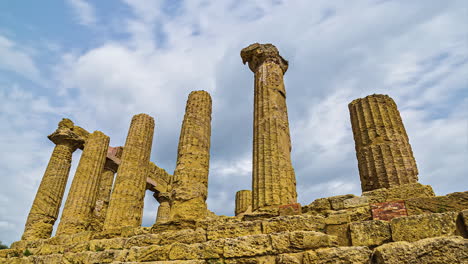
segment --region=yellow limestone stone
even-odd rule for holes
[[[156,223],[162,223],[166,222],[170,220],[170,194],[166,192],[167,193],[158,193],[160,194],[155,193],[154,196],[160,204],[158,208],[156,220]]]
[[[26,222],[22,240],[32,240],[49,238],[52,232],[54,224],[57,218],[68,178],[71,165],[72,154],[75,150],[83,145],[85,141],[83,137],[74,132],[75,127],[72,121],[68,119],[64,119],[59,123],[58,128],[55,132],[47,137],[56,144],[38,190]]]
[[[252,205],[252,192],[249,190],[241,190],[236,193],[235,206],[235,213],[236,217],[237,215],[251,211]]]
[[[148,115],[144,114],[138,114],[133,117],[123,151],[121,163],[118,170],[109,206],[104,224],[104,229],[108,230],[117,229],[128,226],[136,227],[141,225],[143,209],[143,202],[146,186],[146,179],[151,150],[154,131],[154,119]]]
[[[109,203],[115,174],[121,161],[120,162],[123,147],[109,147],[105,164],[99,180],[99,185],[95,206],[93,212],[93,217],[91,229],[94,231],[102,231],[103,226],[105,219]]]
[[[352,101],[349,105],[352,127],[354,136],[356,153],[360,175],[362,191],[369,191],[381,188],[387,188],[410,183],[414,183],[418,181],[418,171],[409,140],[397,107],[393,99],[386,95],[375,94],[366,97]]]
[[[66,234],[73,234],[88,230],[93,217],[93,210],[96,200],[99,184],[99,180],[105,164],[107,151],[109,147],[109,137],[99,131],[95,131],[88,137],[69,192],[57,231],[57,235]]]
[[[286,101],[286,93],[283,81],[283,76],[288,67],[288,62],[281,57],[276,47],[271,44],[261,44],[255,43],[245,48],[240,52],[244,64],[248,62],[249,68],[255,73],[254,102],[254,128],[253,151],[253,173],[252,202],[253,210],[287,204],[296,203],[297,197],[295,175],[290,156],[291,146]]]
[[[198,219],[206,217],[207,213],[207,206],[206,204],[209,168],[210,150],[211,122],[211,108],[212,104],[211,97],[207,91],[195,91],[190,93],[187,101],[186,110],[181,130],[178,149],[178,155],[176,167],[173,178],[171,196],[171,205],[170,212],[171,220],[180,219]]]

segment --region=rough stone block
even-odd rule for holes
[[[344,224],[332,225],[328,225],[327,224],[325,233],[329,235],[335,236],[337,238],[337,242],[339,246],[349,246],[352,244],[351,243],[349,235],[349,224]]]
[[[228,258],[237,257],[242,257],[259,256],[269,254],[273,251],[270,239],[268,235],[254,235],[252,236],[247,236],[235,238],[229,238],[225,240],[224,251],[224,256]]]
[[[161,239],[159,235],[153,234],[144,234],[142,235],[134,236],[127,239],[126,243],[124,244],[124,248],[131,248],[137,246],[137,247],[141,247],[160,244]]]
[[[324,218],[319,216],[303,215],[299,216],[283,216],[270,219],[266,220],[262,222],[263,229],[263,233],[267,234],[272,233],[290,231],[323,231],[325,227]]]
[[[275,263],[275,256],[259,256],[257,257],[243,258],[239,258],[225,259],[224,262],[226,264],[270,264]],[[221,262],[215,262],[212,264],[219,264],[223,262]]]
[[[442,236],[452,236],[458,234],[456,225],[457,213],[453,212],[447,212],[449,213],[437,214],[429,214],[395,218],[391,220],[392,240],[395,241],[407,241],[411,242],[426,238]]]
[[[312,249],[324,247],[333,247],[338,245],[336,236],[331,236],[323,233],[311,231],[298,231],[290,233],[290,241],[291,247],[298,249]]]
[[[168,260],[168,256],[171,246],[169,245],[159,246],[161,245],[150,245],[152,246],[142,247],[134,247],[130,249],[126,258],[126,261],[133,262],[155,261],[164,260]]]
[[[426,213],[441,213],[450,211],[454,211],[456,212],[468,209],[468,191],[466,192],[459,192],[453,193],[443,196],[429,197],[415,198],[409,199],[405,201],[407,207],[408,215],[414,215]]]
[[[338,247],[336,248],[323,248],[312,251],[307,251],[304,255],[303,264],[363,264],[367,264],[370,262],[371,252],[367,247]]]
[[[427,197],[434,197],[435,195],[433,190],[430,185],[423,185],[419,183],[414,183],[410,184],[406,184],[390,188],[383,188],[365,192],[362,193],[362,196],[368,197],[370,203],[378,203],[392,201],[402,200],[406,200],[414,198]]]
[[[292,203],[294,204],[280,205],[279,208],[279,214],[280,216],[293,215],[300,215],[302,212],[302,208],[300,203]]]
[[[115,238],[111,239],[93,240],[92,239],[89,243],[89,250],[92,251],[101,251],[105,249],[107,250],[110,249],[123,249],[127,239],[123,238]]]
[[[300,254],[294,253],[292,254],[286,254],[278,255],[276,258],[276,264],[301,264],[302,262],[302,255]]]
[[[281,233],[273,233],[269,235],[270,237],[273,249],[275,252],[280,253],[290,252],[291,250],[290,233],[288,232],[283,232]]]
[[[206,241],[206,234],[205,230],[199,228],[195,230],[190,229],[186,229],[174,232],[164,232],[159,235],[161,240],[160,239],[160,244],[162,245],[171,244],[176,242],[188,244],[204,242]]]
[[[208,240],[213,240],[221,238],[230,238],[249,235],[255,235],[262,234],[262,223],[259,221],[253,221],[251,222],[246,222],[230,223],[215,225],[208,226],[207,235]]]
[[[349,200],[347,199],[355,198],[356,196],[352,194],[348,194],[346,195],[342,195],[330,197],[328,199],[333,210],[340,210],[345,209],[344,202],[344,200]]]
[[[331,206],[329,200],[326,198],[320,198],[313,201],[313,202],[308,205],[304,206],[302,210],[304,214],[305,213],[309,213],[313,214],[317,213],[320,214],[324,214],[326,211],[331,210]]]
[[[363,196],[364,197],[355,197],[347,199],[343,201],[343,205],[345,209],[350,208],[360,207],[369,205],[369,200],[367,197]]]
[[[394,218],[398,217],[407,216],[406,206],[404,201],[394,201],[390,202],[387,202],[371,204],[372,216],[373,220],[382,220],[389,221]]]
[[[371,220],[373,221],[355,222],[350,224],[350,232],[351,242],[353,246],[377,246],[388,242],[392,239],[391,233],[390,224],[387,222],[376,220]]]
[[[380,264],[392,264],[396,263],[403,264],[411,264],[415,263],[426,264],[443,264],[468,263],[468,243],[466,239],[454,236],[455,237],[446,237],[428,238],[412,243],[402,241],[385,244],[376,248],[374,252],[373,263]]]

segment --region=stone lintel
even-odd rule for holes
[[[242,49],[240,54],[244,64],[248,63],[251,70],[255,73],[260,65],[266,62],[273,62],[277,64],[282,68],[283,74],[287,71],[288,67],[288,61],[281,57],[278,50],[274,45],[270,44],[264,44],[254,43],[243,49]]]
[[[78,126],[75,126],[73,122],[70,119],[64,118],[59,122],[57,130],[51,134],[47,137],[55,144],[64,144],[69,145],[75,148],[83,149],[86,141],[90,133],[84,129]]]
[[[104,168],[112,171],[115,173],[116,173],[119,165],[120,165],[121,161],[121,155],[123,148],[124,147],[109,147],[108,150],[105,164]]]

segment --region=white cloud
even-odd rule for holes
[[[97,20],[94,8],[90,3],[85,0],[67,0],[67,2],[71,5],[73,9],[76,14],[77,18],[79,24],[87,26],[91,26],[96,24]]]
[[[9,39],[4,36],[0,35],[0,70],[13,72],[23,77],[36,82],[41,82],[40,72],[34,61],[33,57],[27,52],[27,47],[23,47],[19,45],[13,41]]]

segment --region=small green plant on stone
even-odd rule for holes
[[[96,246],[95,250],[96,252],[103,251],[104,251],[104,248],[102,247]]]
[[[23,253],[23,255],[27,257],[28,256],[32,255],[32,253],[28,250],[30,249],[26,249]]]
[[[0,240],[0,250],[3,249],[8,249],[8,246],[3,244]]]

